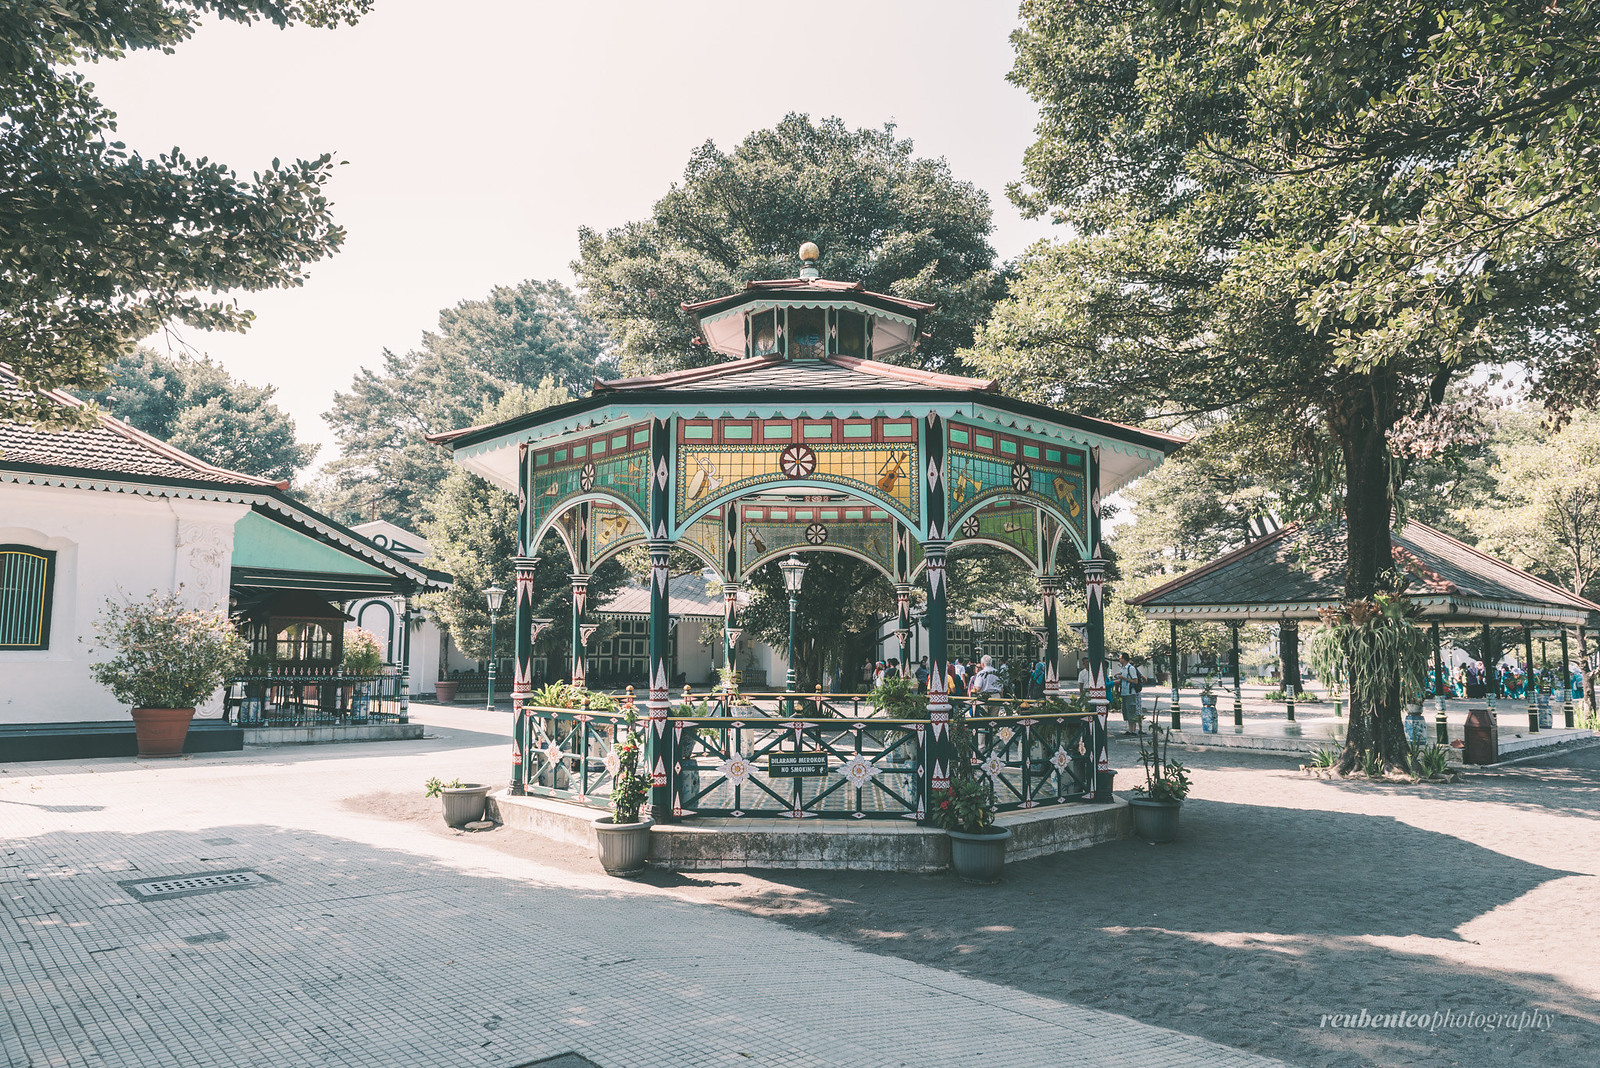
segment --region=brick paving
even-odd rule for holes
[[[169,761],[109,760],[0,766],[0,1050],[16,1066],[447,1065],[519,1066],[571,1051],[605,1068],[681,1065],[1264,1065],[1276,1062],[1176,1031],[834,941],[666,892],[481,847],[478,842],[346,810],[338,800],[379,791],[415,792],[429,775],[502,782],[507,758],[504,714],[419,708],[431,736],[419,741],[251,751]],[[122,882],[243,869],[259,872],[267,881],[162,900],[138,901]]]

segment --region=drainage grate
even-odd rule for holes
[[[269,877],[252,870],[243,869],[223,872],[204,872],[135,881],[119,881],[119,885],[140,901],[161,900],[227,890],[244,889],[274,881]]]

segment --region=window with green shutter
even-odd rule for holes
[[[0,650],[35,650],[48,648],[51,606],[56,559],[56,552],[23,545],[0,545]]]

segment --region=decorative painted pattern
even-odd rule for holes
[[[1087,453],[1055,443],[997,431],[989,427],[952,421],[947,430],[949,444],[946,465],[952,518],[957,520],[980,502],[998,496],[1036,500],[1051,506],[1069,521],[1082,544],[1088,544]]]
[[[595,492],[612,494],[634,505],[642,515],[648,514],[649,488],[649,424],[641,423],[616,428],[531,451],[527,491],[530,531],[536,531],[571,498]],[[601,548],[591,533],[591,544]]]
[[[979,539],[1011,546],[1028,561],[1037,563],[1039,547],[1039,514],[1032,506],[1003,502],[967,514],[954,533],[954,541]]]
[[[780,482],[805,481],[840,486],[859,496],[899,506],[909,517],[919,514],[919,485],[913,476],[918,464],[917,420],[881,418],[864,419],[836,418],[680,420],[677,433],[675,518],[679,524],[706,502],[733,490],[750,490]]]
[[[597,501],[590,507],[589,516],[588,540],[593,560],[598,561],[608,558],[630,545],[642,543],[645,539],[645,531],[629,513],[618,505]]]
[[[867,502],[846,502],[775,504],[740,504],[738,559],[742,576],[761,562],[790,549],[835,549],[852,553],[872,562],[890,576],[894,573],[895,551],[895,520],[888,512]],[[913,556],[920,557],[920,545],[913,550]]]

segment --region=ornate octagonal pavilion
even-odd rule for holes
[[[435,436],[463,466],[518,495],[515,700],[519,706],[531,691],[533,558],[548,531],[556,531],[570,556],[574,599],[573,683],[584,682],[584,649],[594,625],[586,620],[586,587],[593,568],[632,544],[648,545],[652,569],[649,639],[649,765],[653,773],[652,812],[659,820],[684,811],[674,800],[674,732],[668,729],[668,571],[670,549],[677,544],[704,560],[724,581],[726,649],[738,641],[738,591],[754,569],[793,552],[837,552],[869,562],[893,582],[899,598],[899,630],[909,631],[910,591],[919,577],[927,584],[928,655],[931,666],[927,743],[920,773],[926,790],[948,786],[951,754],[946,663],[945,557],[953,545],[978,542],[1011,552],[1033,566],[1043,588],[1048,696],[1059,693],[1056,599],[1060,553],[1073,551],[1083,560],[1087,586],[1089,663],[1104,664],[1099,499],[1151,469],[1184,440],[1071,413],[1001,394],[994,381],[930,373],[889,362],[915,353],[931,304],[866,291],[860,284],[822,279],[810,243],[802,249],[800,278],[749,282],[741,293],[685,306],[709,350],[725,362],[663,374],[597,382],[589,396],[507,421]],[[1105,676],[1100,666],[1093,683],[1092,754],[1105,771]],[[520,715],[512,793],[522,792]]]

